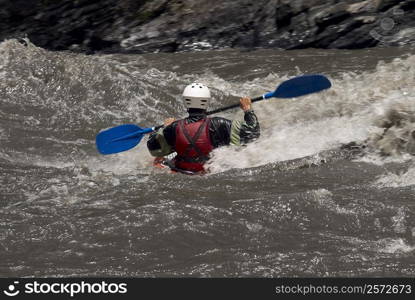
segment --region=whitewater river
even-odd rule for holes
[[[170,54],[124,55],[85,55],[66,52],[52,52],[11,40],[0,43],[0,276],[190,276],[203,277],[360,276],[415,276],[415,162],[411,153],[415,154],[415,49],[327,50],[306,50],[286,52],[275,50],[259,50],[248,52],[233,50]],[[211,109],[235,103],[239,96],[257,96],[274,89],[283,80],[305,73],[327,74],[334,86],[328,91],[296,99],[264,101],[253,105],[261,124],[261,138],[244,148],[223,148],[215,151],[209,165],[211,173],[205,176],[187,176],[154,169],[144,141],[128,152],[107,156],[98,155],[95,146],[95,136],[100,130],[122,124],[131,123],[146,127],[157,125],[166,117],[185,117],[185,108],[180,95],[184,87],[195,80],[210,86],[214,97]],[[220,115],[229,118],[243,118],[238,109]]]

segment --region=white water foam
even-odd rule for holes
[[[406,187],[411,186],[415,188],[415,167],[413,164],[406,172],[398,173],[400,174],[390,173],[390,172],[384,175],[383,175],[376,180],[373,185],[376,187],[381,188],[386,188],[391,187],[395,188],[402,187]]]
[[[400,253],[404,254],[409,253],[415,251],[415,246],[409,244],[401,238],[384,238],[377,240],[366,240],[355,237],[344,237],[344,240],[356,246],[357,247],[362,248],[368,251],[377,253],[392,254],[400,254]]]
[[[414,251],[415,251],[415,246],[412,246],[406,243],[403,239],[399,238],[397,239],[384,239],[380,240],[375,243],[377,251],[383,253],[393,254],[396,253],[408,253]]]
[[[415,76],[415,56],[411,56],[405,59],[396,59],[389,64],[380,63],[375,72],[359,74],[343,74],[342,78],[332,80],[333,84],[332,90],[292,100],[273,100],[267,103],[255,104],[254,106],[261,124],[262,132],[260,139],[237,151],[232,147],[215,150],[214,156],[209,165],[212,172],[219,172],[232,168],[243,168],[252,167],[274,162],[298,158],[317,153],[350,142],[369,140],[372,136],[380,134],[385,129],[378,124],[392,110],[399,110],[403,103],[407,106],[415,107],[415,88],[412,81]],[[252,83],[244,83],[240,86],[236,86],[235,90],[248,92],[252,87]],[[271,75],[262,80],[265,86],[269,86],[268,79],[275,83],[276,79]],[[413,118],[409,114],[406,121],[412,125]],[[250,87],[245,89],[245,84]]]
[[[182,88],[192,81],[200,81],[211,87],[214,98],[212,107],[223,107],[222,100],[230,96],[255,96],[274,89],[277,84],[287,79],[287,74],[270,73],[266,76],[243,82],[230,82],[212,73],[179,75],[173,72],[163,71],[147,66],[144,58],[138,55],[121,62],[108,56],[87,56],[78,54],[48,52],[29,43],[26,47],[13,40],[0,43],[0,51],[3,55],[0,61],[1,72],[7,71],[9,79],[0,84],[9,90],[15,80],[20,81],[19,92],[23,96],[16,99],[10,91],[8,102],[23,101],[20,105],[29,105],[42,110],[52,110],[47,124],[41,119],[30,116],[26,119],[27,126],[40,127],[43,131],[45,125],[63,131],[72,126],[78,130],[101,123],[109,127],[128,122],[135,122],[144,127],[155,126],[143,122],[158,122],[174,113],[176,117],[185,114],[181,96]],[[376,70],[359,74],[348,72],[331,79],[333,86],[329,91],[289,100],[275,99],[253,104],[260,121],[262,133],[257,141],[241,148],[227,147],[215,150],[209,165],[212,172],[220,172],[234,168],[248,168],[275,162],[294,159],[319,153],[345,143],[373,140],[373,146],[393,154],[406,154],[393,138],[372,138],[381,135],[385,128],[385,122],[393,118],[390,112],[397,112],[400,121],[392,124],[390,131],[401,140],[405,140],[405,151],[410,142],[411,127],[415,128],[415,89],[413,83],[415,76],[415,55],[396,59],[390,63],[379,63]],[[100,169],[118,174],[133,173],[139,168],[146,168],[152,163],[143,140],[139,146],[127,152],[103,157],[98,154],[86,158],[88,168],[92,171]],[[228,118],[242,119],[242,112],[231,111],[221,115]],[[77,137],[70,137],[71,142]],[[38,65],[44,66],[39,70]]]

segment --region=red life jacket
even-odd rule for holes
[[[209,135],[210,118],[204,118],[204,119],[191,123],[187,124],[185,120],[180,120],[176,128],[176,135],[175,148],[177,155],[174,160],[176,168],[193,172],[204,172],[203,164],[209,159],[209,153],[214,149]]]

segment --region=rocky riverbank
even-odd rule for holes
[[[415,45],[415,0],[368,0],[364,1],[352,0],[348,1],[328,0],[259,0],[255,1],[211,0],[207,1],[197,0],[115,0],[0,0],[0,39],[28,37],[33,43],[44,48],[55,50],[69,50],[89,53],[100,52],[130,52],[139,53],[160,51],[169,52],[204,49],[214,49],[231,47],[250,49],[259,47],[266,48],[300,49],[309,47],[350,49],[381,46]]]

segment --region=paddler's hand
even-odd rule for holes
[[[241,109],[245,112],[251,110],[252,108],[252,102],[250,98],[246,97],[240,99],[240,105]]]
[[[166,120],[165,118],[164,125],[166,127],[172,124],[175,120],[174,118],[167,118]]]

